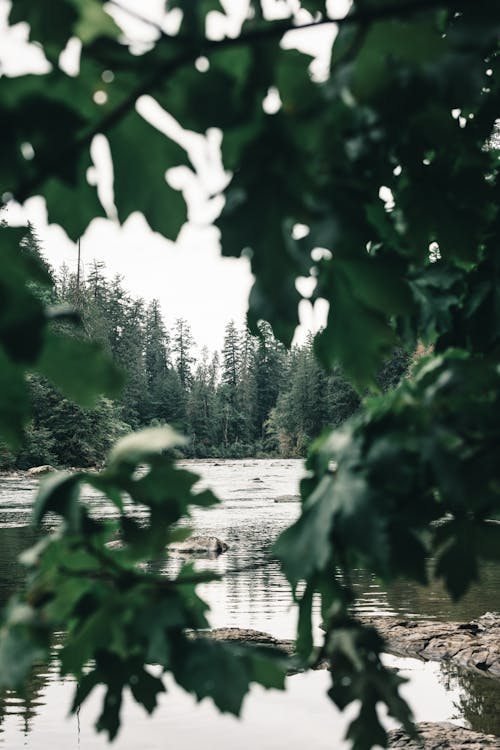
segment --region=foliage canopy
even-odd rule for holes
[[[321,437],[308,459],[309,477],[302,483],[303,509],[299,520],[281,536],[276,548],[300,606],[298,652],[306,664],[325,657],[332,663],[331,698],[341,707],[361,698],[361,712],[348,731],[355,750],[387,741],[375,708],[380,700],[410,729],[410,714],[397,692],[398,679],[380,664],[381,640],[353,617],[349,570],[362,564],[386,581],[399,575],[426,581],[426,556],[435,554],[436,570],[453,596],[460,596],[476,576],[479,558],[499,558],[500,526],[490,523],[500,512],[497,449],[500,433],[498,153],[492,140],[499,111],[498,82],[500,8],[487,0],[354,0],[348,15],[339,21],[328,72],[320,81],[310,75],[310,57],[281,43],[286,33],[297,26],[320,27],[331,23],[324,1],[279,4],[282,20],[273,21],[255,0],[237,36],[206,37],[207,20],[230,11],[217,0],[169,0],[165,9],[183,11],[179,32],[171,35],[158,26],[147,49],[138,55],[111,16],[119,2],[59,0],[50,21],[35,0],[13,0],[10,22],[29,21],[31,39],[41,44],[51,71],[0,80],[2,123],[0,182],[4,202],[43,195],[50,218],[76,240],[94,217],[106,214],[87,177],[93,137],[105,134],[113,157],[115,211],[120,222],[140,210],[153,229],[174,240],[186,217],[186,203],[164,178],[167,169],[190,162],[184,149],[144,120],[134,105],[148,93],[184,127],[202,133],[213,127],[222,129],[222,160],[231,177],[224,191],[225,205],[217,221],[224,255],[249,254],[256,279],[250,298],[249,325],[266,318],[281,341],[289,345],[298,320],[296,278],[313,275],[317,282],[313,297],[330,301],[328,324],[315,340],[316,355],[327,369],[339,362],[363,395],[374,386],[377,367],[398,342],[412,350],[420,341],[433,346],[433,354],[419,363],[411,379],[383,398],[367,398],[364,412],[339,431]],[[80,677],[75,707],[99,680],[109,689],[98,728],[116,734],[121,691],[125,683],[150,711],[162,686],[144,667],[157,662],[200,698],[209,693],[220,708],[237,712],[250,680],[281,686],[284,666],[250,651],[235,655],[228,647],[185,638],[185,628],[204,626],[204,607],[193,591],[198,574],[185,570],[172,582],[137,573],[136,563],[157,553],[175,532],[171,527],[191,504],[212,502],[211,496],[192,494],[193,477],[174,467],[167,450],[177,438],[162,430],[144,435],[116,449],[102,475],[55,476],[42,486],[36,510],[39,523],[50,510],[64,518],[62,529],[27,556],[35,566],[27,600],[6,611],[0,644],[2,685],[20,684],[33,660],[46,652],[49,630],[67,626],[61,668]],[[24,373],[36,369],[82,403],[117,387],[116,375],[92,347],[53,332],[49,319],[68,311],[46,310],[32,286],[46,283],[46,272],[33,258],[18,251],[22,230],[3,228],[1,234],[4,268],[0,317],[0,428],[5,439],[16,442],[29,412]],[[77,498],[81,483],[96,485],[120,511],[116,526],[95,522]],[[73,36],[82,41],[78,75],[68,76],[59,65],[60,53]],[[311,605],[318,593],[327,631],[319,654],[311,642]],[[121,501],[124,496],[147,508],[148,524],[140,526]],[[125,549],[111,552],[105,544],[120,530]],[[262,104],[271,91],[280,104],[271,115]],[[138,609],[152,611],[146,633],[137,619]],[[138,480],[133,470],[146,462],[148,473]],[[208,672],[223,676],[210,686],[204,678]],[[83,674],[84,662],[94,657],[93,671]],[[74,571],[89,573],[75,585]]]

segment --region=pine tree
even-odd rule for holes
[[[255,366],[256,339],[249,331],[248,327],[245,327],[240,336],[240,365],[238,377],[239,397],[239,402],[243,421],[244,439],[248,444],[256,439],[255,420],[256,387]]]
[[[213,453],[214,447],[217,440],[217,401],[215,387],[213,360],[210,361],[208,349],[204,348],[195,373],[188,403],[188,428],[191,441],[191,447],[194,455],[205,457]]]
[[[195,360],[191,353],[194,343],[189,325],[185,319],[176,319],[172,343],[172,349],[175,359],[175,366],[183,388],[188,391],[191,386],[193,378],[192,371],[192,367]]]
[[[223,383],[231,387],[236,391],[239,381],[239,376],[241,364],[241,354],[239,336],[234,321],[232,320],[226,325],[222,357],[222,379]]]
[[[167,378],[170,365],[169,336],[162,318],[159,302],[155,299],[148,306],[145,313],[144,336],[145,347],[144,360],[147,388],[146,420],[156,419],[169,420],[169,398],[167,390]]]
[[[241,364],[241,355],[239,334],[232,319],[226,326],[222,357],[222,383],[219,390],[219,400],[222,425],[222,443],[226,447],[231,444],[241,442],[244,435],[244,419],[241,408],[240,401],[239,379]]]
[[[270,325],[264,322],[259,325],[259,336],[254,358],[255,376],[256,381],[255,388],[256,395],[255,402],[255,425],[258,438],[262,439],[266,436],[264,427],[269,417],[271,410],[275,407],[282,384],[284,373],[286,357],[284,347],[275,339]]]

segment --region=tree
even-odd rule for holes
[[[221,406],[222,426],[222,441],[225,448],[231,444],[241,441],[244,431],[244,417],[241,410],[240,397],[240,385],[241,357],[239,334],[232,319],[226,326],[222,356],[222,371],[221,375],[222,383],[220,388],[219,397]]]
[[[160,306],[158,300],[152,300],[146,311],[144,331],[145,335],[145,363],[147,386],[149,419],[158,417],[168,420],[168,394],[166,387],[168,372],[171,367],[170,358],[170,340],[162,318]]]
[[[189,433],[193,451],[196,455],[203,457],[208,456],[217,442],[219,417],[216,393],[216,382],[214,370],[214,362],[210,362],[208,349],[204,348],[193,379],[193,384],[189,395],[188,406]]]
[[[258,329],[258,339],[254,355],[255,381],[255,426],[257,435],[261,440],[265,435],[265,426],[271,410],[275,406],[284,374],[284,353],[282,345],[275,339],[271,328],[268,324],[261,322]]]
[[[134,211],[141,211],[152,228],[173,240],[187,216],[183,197],[165,181],[165,170],[189,161],[179,144],[159,133],[134,108],[139,96],[150,93],[182,126],[202,134],[214,126],[223,130],[222,159],[230,178],[224,191],[225,205],[218,222],[223,254],[249,256],[255,276],[248,319],[254,334],[261,319],[269,321],[276,336],[289,346],[298,320],[297,277],[313,275],[317,282],[313,298],[330,302],[328,324],[315,340],[315,354],[328,370],[338,366],[363,397],[365,407],[338,431],[323,436],[310,451],[301,518],[281,536],[276,548],[300,606],[298,650],[305,665],[327,657],[332,665],[331,697],[341,708],[360,698],[361,708],[348,733],[356,750],[387,742],[375,708],[380,700],[410,729],[410,715],[397,690],[399,679],[381,664],[382,640],[352,616],[349,570],[361,564],[386,581],[402,576],[426,581],[425,555],[435,552],[438,574],[454,597],[462,594],[476,575],[479,557],[498,557],[500,528],[488,522],[500,512],[497,448],[500,439],[498,154],[494,133],[498,113],[500,8],[486,0],[355,0],[347,16],[338,19],[331,64],[322,81],[311,78],[309,56],[280,44],[284,34],[303,22],[309,29],[331,23],[323,0],[301,0],[301,11],[271,22],[255,0],[237,38],[206,39],[206,13],[226,9],[216,1],[174,0],[167,5],[184,10],[179,33],[171,37],[158,25],[148,51],[136,56],[99,0],[79,4],[62,0],[56,21],[48,25],[35,0],[16,0],[10,12],[11,23],[26,19],[52,65],[49,73],[1,80],[2,125],[0,181],[5,201],[44,195],[49,217],[76,239],[94,217],[105,215],[95,187],[87,183],[91,144],[97,133],[107,136],[114,165],[116,214],[121,223]],[[211,690],[193,665],[210,662],[212,679],[229,659],[238,675],[225,690],[213,679],[211,695],[220,707],[238,711],[247,682],[258,674],[268,684],[280,684],[278,672],[255,661],[261,656],[185,638],[183,628],[172,623],[171,611],[184,612],[183,627],[203,627],[202,606],[186,605],[195,577],[167,582],[173,608],[163,608],[156,598],[160,581],[138,579],[132,564],[169,538],[172,519],[203,499],[190,493],[190,482],[159,450],[177,446],[178,437],[157,431],[116,447],[106,474],[56,478],[40,491],[37,518],[52,509],[61,514],[98,573],[90,582],[93,611],[84,613],[77,602],[90,592],[73,588],[69,604],[67,579],[53,579],[55,558],[65,560],[72,549],[65,538],[50,541],[33,576],[45,595],[30,602],[30,624],[20,625],[16,609],[6,611],[1,675],[24,676],[11,654],[24,653],[26,667],[44,651],[46,630],[72,624],[63,658],[64,668],[79,677],[76,707],[100,679],[109,689],[99,727],[115,734],[123,685],[152,710],[162,684],[142,668],[152,656],[185,687],[202,697]],[[23,372],[37,370],[80,399],[92,400],[95,388],[113,389],[115,378],[90,345],[74,364],[85,343],[52,334],[41,303],[24,281],[48,282],[41,264],[18,253],[20,232],[4,229],[2,235],[7,272],[1,280],[0,371],[0,427],[5,440],[18,441],[30,412]],[[91,523],[76,498],[81,483],[94,483],[116,503],[122,491],[149,505],[156,522],[140,530],[119,516],[126,547],[123,558],[111,560],[105,546],[106,530]],[[434,350],[417,364],[410,378],[384,397],[366,397],[379,389],[375,374],[396,345],[412,352],[420,341]],[[59,54],[75,34],[83,42],[79,74],[70,78],[58,65]],[[313,649],[310,606],[318,594],[326,629],[320,653]],[[106,623],[105,640],[79,643],[78,632],[90,617]],[[276,400],[258,384],[258,429]],[[145,482],[133,474],[139,458],[151,467]],[[143,632],[145,599],[157,629]],[[83,677],[83,659],[95,656],[95,668]],[[262,105],[271,90],[277,96],[274,111]],[[176,488],[175,502],[164,488],[167,476]],[[193,64],[201,55],[210,61],[207,71]],[[85,548],[82,528],[93,532]],[[126,608],[127,631],[118,624]]]
[[[183,388],[187,391],[191,386],[193,377],[192,372],[192,367],[194,360],[191,352],[194,345],[194,342],[189,325],[185,319],[176,319],[172,344],[173,353],[175,358],[175,366]]]

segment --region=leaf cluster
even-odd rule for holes
[[[34,372],[48,378],[67,396],[74,399],[84,406],[95,404],[100,392],[113,396],[120,390],[121,378],[116,367],[104,357],[100,347],[94,343],[76,338],[58,328],[57,321],[75,319],[75,311],[63,306],[50,306],[50,301],[53,282],[49,269],[38,253],[31,229],[10,227],[0,223],[0,250],[2,258],[2,277],[0,284],[0,432],[2,439],[14,446],[19,446],[23,438],[23,429],[30,416],[31,399],[27,379]]]
[[[213,573],[195,570],[193,564],[185,564],[176,575],[157,573],[147,563],[166,557],[168,544],[186,537],[190,529],[175,527],[193,506],[208,508],[218,501],[209,490],[194,491],[199,476],[175,466],[171,451],[184,441],[174,430],[159,427],[128,435],[115,445],[103,472],[54,473],[41,483],[34,509],[34,522],[38,528],[57,522],[55,530],[23,554],[22,560],[29,570],[29,581],[24,599],[11,604],[0,632],[0,687],[19,688],[27,678],[34,663],[48,658],[52,634],[64,630],[59,656],[61,675],[74,675],[78,684],[71,710],[76,711],[98,683],[105,685],[105,695],[96,728],[114,738],[119,728],[123,691],[127,688],[150,714],[157,704],[159,694],[165,691],[162,675],[169,670],[180,685],[199,699],[210,696],[219,709],[238,715],[251,681],[273,688],[283,688],[287,660],[278,652],[223,643],[190,634],[208,628],[207,606],[195,591],[198,583],[218,580]],[[114,509],[113,520],[96,520],[81,493],[87,486],[99,491]]]
[[[314,595],[320,593],[327,632],[322,650],[334,667],[331,697],[341,706],[361,697],[360,717],[351,725],[350,736],[357,750],[386,742],[375,708],[380,700],[409,728],[409,712],[397,696],[397,679],[380,665],[381,642],[352,619],[349,571],[363,564],[385,580],[402,575],[425,581],[427,554],[436,554],[436,570],[453,596],[460,596],[475,577],[480,556],[496,556],[500,481],[494,455],[498,445],[499,301],[498,153],[494,136],[498,111],[500,9],[486,0],[356,1],[339,25],[328,70],[319,81],[311,72],[311,57],[280,43],[297,22],[291,10],[283,21],[270,21],[261,2],[253,2],[238,36],[207,39],[207,13],[225,11],[220,3],[176,0],[165,7],[184,11],[180,31],[173,37],[154,24],[155,40],[138,55],[98,1],[60,0],[57,25],[50,29],[34,0],[16,0],[10,20],[28,20],[33,38],[41,42],[52,67],[48,74],[1,80],[2,126],[0,185],[20,201],[38,192],[45,197],[50,221],[60,222],[75,239],[103,209],[87,177],[92,139],[99,133],[107,136],[114,164],[116,216],[122,223],[134,209],[142,212],[153,228],[174,239],[186,217],[184,202],[165,180],[165,170],[186,162],[185,151],[142,119],[134,108],[140,95],[151,94],[183,127],[203,134],[213,126],[223,131],[222,158],[229,175],[218,225],[224,255],[250,257],[255,282],[250,299],[249,323],[256,331],[259,319],[267,319],[282,342],[290,344],[298,319],[297,277],[312,276],[317,283],[311,299],[329,301],[328,323],[314,343],[318,359],[329,369],[340,363],[362,396],[374,388],[377,369],[396,344],[432,346],[434,355],[417,366],[411,378],[382,399],[367,401],[365,411],[339,431],[325,435],[311,452],[301,518],[281,536],[277,549],[300,604],[299,649],[314,661],[309,614]],[[115,674],[102,722],[114,734],[121,688],[132,680],[150,707],[161,686],[136,663],[147,663],[149,641],[135,630],[138,553],[158,550],[162,532],[141,527],[133,518],[119,522],[130,551],[108,551],[106,532],[74,501],[83,475],[59,479],[38,506],[42,518],[48,506],[63,515],[69,531],[89,533],[119,596],[84,598],[68,613],[80,624],[80,607],[98,616],[104,606],[117,606],[122,626],[110,634],[110,617],[95,624],[96,639],[108,637],[110,654],[93,653],[99,678]],[[187,489],[179,475],[152,455],[144,479],[134,477],[134,458],[94,480],[115,503],[124,490],[170,524],[185,510]],[[29,352],[41,351],[41,308],[28,299],[23,307],[6,308],[6,326],[0,325],[1,343],[9,355],[4,373],[11,404],[25,403],[15,363],[25,361],[15,330],[34,328]],[[195,673],[200,698],[207,687],[198,671],[200,643],[189,644],[180,634],[182,664],[162,658],[187,685]],[[70,77],[58,65],[57,54],[75,32],[82,41],[79,75]],[[176,493],[160,512],[153,499],[161,496],[155,472],[165,472]],[[325,4],[308,0],[301,5],[318,26],[329,21]],[[58,345],[52,343],[47,367],[55,377]],[[210,643],[203,658],[210,664],[221,648]],[[17,420],[18,408],[2,417],[6,429]],[[7,282],[19,290],[24,267]],[[242,677],[223,667],[237,687]],[[188,616],[202,622],[199,604]],[[58,565],[47,564],[48,579]]]

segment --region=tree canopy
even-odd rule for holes
[[[255,282],[250,297],[249,326],[254,332],[263,318],[286,346],[290,344],[298,319],[297,278],[312,276],[316,283],[312,298],[329,301],[328,324],[315,340],[315,355],[327,370],[340,364],[365,401],[363,410],[339,430],[324,434],[309,453],[300,519],[279,538],[276,548],[299,605],[298,652],[304,665],[326,658],[332,663],[330,697],[342,708],[359,698],[361,709],[347,732],[356,750],[387,742],[376,708],[380,701],[411,731],[411,713],[396,691],[400,679],[381,665],[382,640],[353,616],[349,571],[361,564],[385,581],[403,576],[426,582],[428,554],[452,596],[459,597],[476,577],[480,557],[499,559],[500,526],[489,522],[499,515],[500,336],[498,154],[494,133],[498,112],[500,7],[489,0],[354,0],[346,17],[335,18],[335,5],[318,0],[272,3],[251,0],[238,32],[223,32],[231,4],[214,0],[167,0],[165,11],[182,14],[176,34],[149,22],[151,41],[138,51],[118,25],[119,0],[58,0],[49,17],[35,0],[13,0],[9,22],[27,21],[48,62],[48,73],[0,78],[0,183],[3,203],[43,195],[50,218],[76,240],[94,217],[107,214],[89,180],[90,147],[96,135],[106,136],[113,160],[116,219],[122,223],[134,210],[142,212],[152,229],[173,240],[188,216],[182,195],[164,178],[167,169],[191,162],[184,148],[143,119],[135,104],[148,94],[186,129],[203,134],[212,127],[222,130],[222,162],[229,175],[218,225],[223,255],[250,256]],[[135,563],[153,556],[178,534],[173,525],[190,505],[213,503],[211,495],[192,493],[193,476],[175,467],[170,451],[181,438],[162,428],[124,439],[112,451],[107,468],[100,474],[55,475],[42,486],[34,512],[39,523],[50,512],[63,517],[63,528],[24,556],[33,569],[27,597],[4,612],[0,644],[0,686],[21,684],[34,659],[44,658],[53,629],[67,629],[60,664],[79,679],[75,708],[99,681],[108,687],[98,728],[116,734],[123,686],[151,711],[164,685],[145,668],[155,662],[200,698],[209,694],[221,709],[237,712],[250,681],[282,686],[285,664],[277,657],[186,637],[186,628],[204,627],[204,607],[192,588],[204,576],[185,569],[173,581],[141,573]],[[53,320],[75,316],[70,310],[51,307],[37,291],[48,283],[47,271],[33,255],[18,250],[23,230],[2,227],[2,301],[0,309],[0,428],[4,439],[15,444],[30,413],[25,372],[39,373],[84,406],[119,388],[117,370],[99,354],[98,347],[60,331]],[[398,343],[411,350],[421,343],[432,348],[405,382],[385,396],[377,396],[376,371]],[[313,34],[334,21],[336,30],[328,71],[320,78],[311,75],[311,57],[291,47],[290,31]],[[92,520],[78,494],[82,483],[97,487],[117,506],[119,517],[113,524]],[[319,595],[326,632],[318,653],[311,639],[311,605]],[[81,54],[77,75],[67,74],[60,55],[76,36]],[[138,525],[123,498],[147,510],[148,524]],[[124,547],[115,551],[106,544],[119,530]],[[147,475],[137,478],[136,465],[147,464]]]

